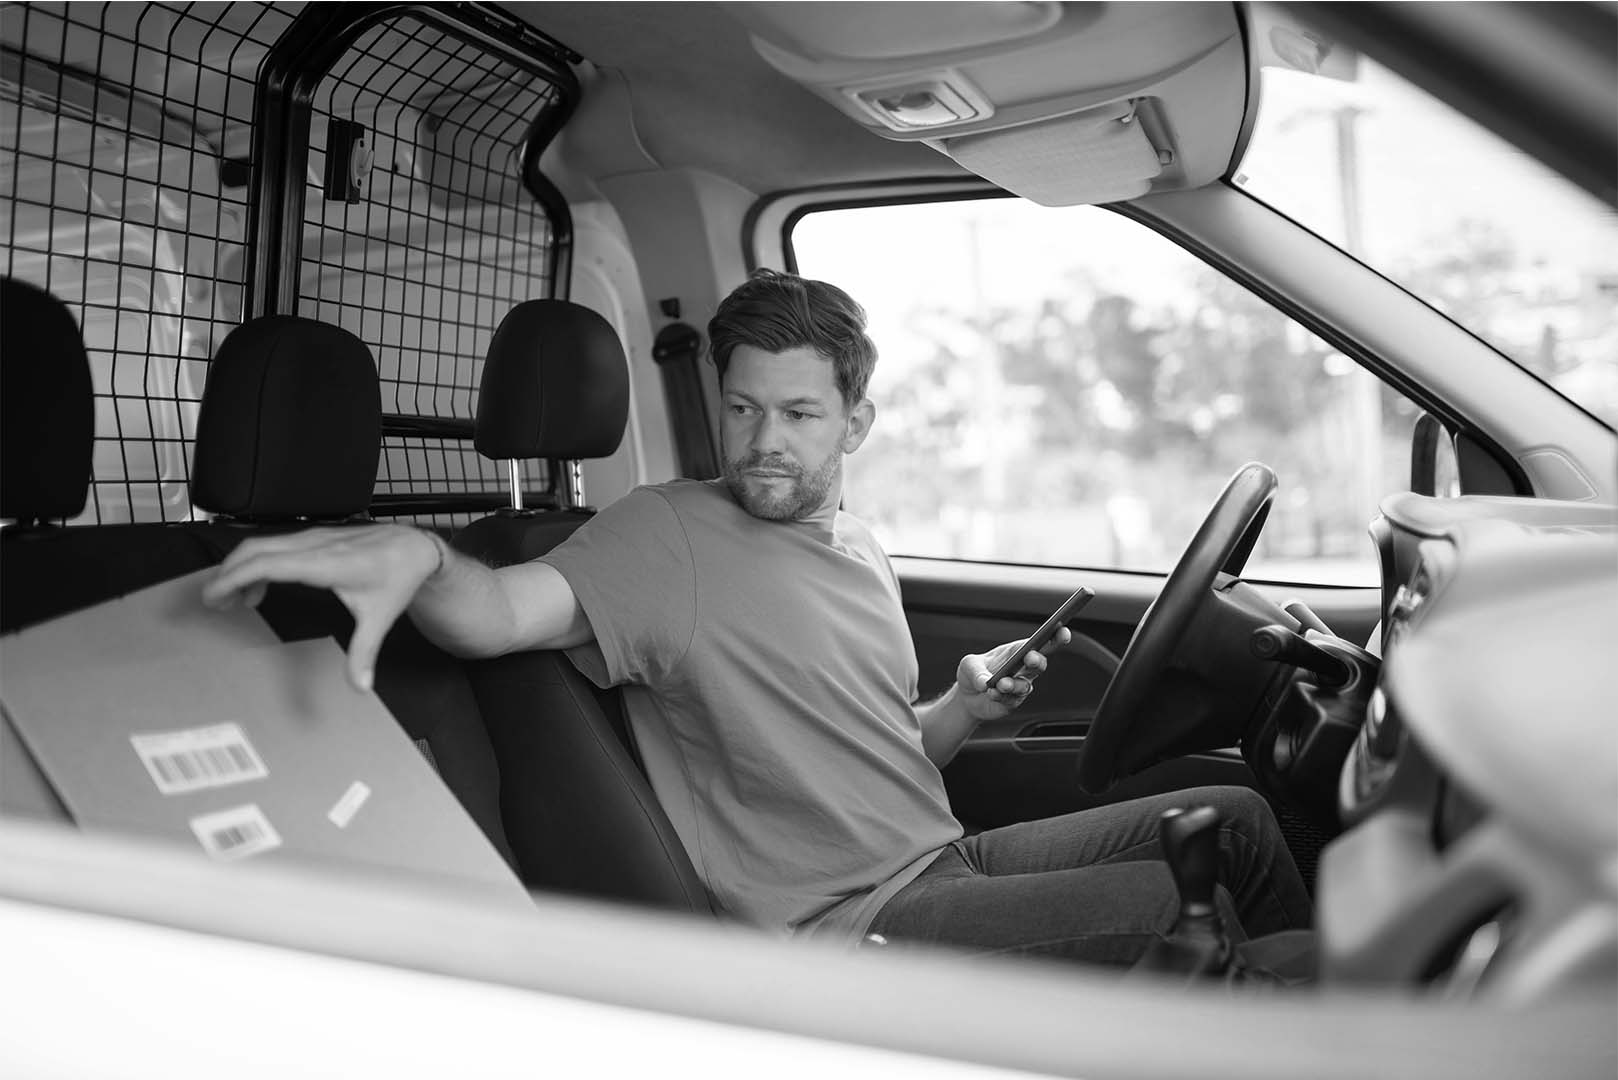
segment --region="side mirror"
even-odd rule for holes
[[[1416,421],[1412,441],[1410,480],[1410,490],[1419,495],[1452,497],[1460,493],[1459,469],[1454,440],[1440,420],[1424,411]]]
[[[1519,495],[1532,493],[1524,480],[1507,469],[1492,450],[1466,430],[1455,432],[1431,414],[1424,412],[1417,419],[1412,439],[1411,490],[1417,494],[1448,498],[1462,495]]]

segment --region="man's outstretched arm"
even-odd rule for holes
[[[435,534],[405,525],[320,529],[244,542],[224,561],[214,579],[204,587],[203,600],[211,606],[258,605],[269,583],[292,582],[331,589],[355,617],[355,630],[349,646],[349,676],[356,686],[369,690],[381,641],[400,614],[406,611],[423,634],[446,651],[462,657],[487,657],[530,648],[565,648],[591,641],[593,634],[572,589],[558,571],[544,563],[526,563],[494,570],[455,552]]]

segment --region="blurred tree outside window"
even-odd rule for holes
[[[1618,427],[1618,213],[1434,97],[1377,64],[1313,35],[1288,32],[1292,62],[1261,49],[1259,108],[1248,148],[1233,179],[1236,184],[1409,290],[1605,423]]]
[[[893,554],[1027,564],[1155,571],[1170,569],[1226,480],[1245,462],[1258,459],[1277,469],[1281,489],[1248,576],[1325,584],[1375,585],[1378,565],[1366,530],[1381,495],[1406,485],[1414,407],[1291,319],[1146,227],[1095,206],[1051,209],[1011,198],[827,210],[804,216],[791,237],[800,271],[845,287],[866,308],[881,357],[869,392],[879,414],[871,439],[848,461],[844,505],[867,521]],[[889,262],[868,259],[871,250],[905,253]]]

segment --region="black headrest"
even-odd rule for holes
[[[281,315],[256,318],[234,329],[220,345],[208,371],[199,417],[191,491],[194,504],[211,512],[244,519],[343,518],[365,513],[373,493],[381,444],[380,390],[375,363],[367,346],[346,330],[300,317]]]
[[[23,281],[7,278],[0,282],[0,435],[0,518],[28,521],[75,517],[85,505],[91,474],[94,439],[94,401],[90,366],[81,331],[68,308],[48,293]]]
[[[592,310],[567,301],[543,299],[520,303],[502,320],[491,343],[482,376],[474,439],[477,452],[494,460],[543,458],[580,459],[607,457],[619,447],[627,421],[629,398],[628,370],[624,350],[611,324]]]

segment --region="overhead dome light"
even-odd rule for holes
[[[994,108],[980,92],[957,72],[946,72],[896,85],[843,88],[843,92],[859,104],[864,111],[889,128],[898,131],[910,131],[980,121],[993,115]]]

